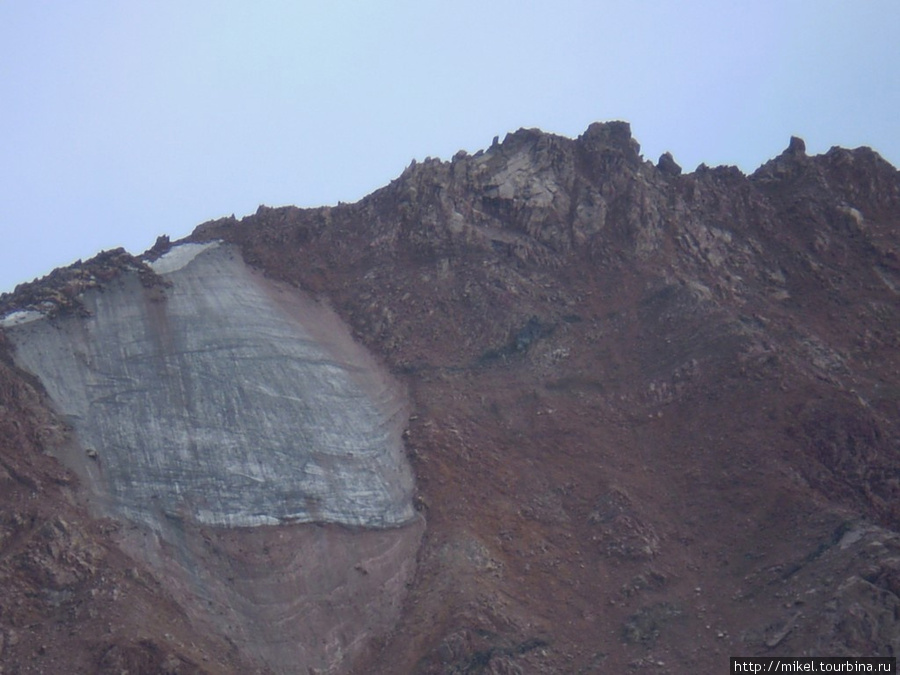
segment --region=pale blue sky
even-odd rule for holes
[[[785,148],[791,134],[803,136],[811,153],[825,152],[831,145],[870,145],[896,166],[900,161],[899,1],[639,1],[386,1],[0,0],[0,292],[106,248],[122,246],[137,254],[152,245],[158,233],[182,238],[200,222],[224,215],[253,213],[259,204],[312,206],[354,201],[398,176],[411,159],[450,158],[459,148],[472,152],[490,145],[492,137],[527,126],[576,137],[593,121],[627,119],[648,160],[668,150],[687,171],[699,164],[734,164],[749,172]]]

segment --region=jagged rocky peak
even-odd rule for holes
[[[593,182],[612,178],[621,173],[643,172],[652,165],[643,160],[640,143],[632,136],[630,123],[622,121],[594,122],[581,135],[574,139],[533,128],[524,128],[508,133],[501,141],[498,136],[487,149],[470,154],[461,150],[447,162],[430,157],[421,162],[413,161],[396,181],[405,184],[423,180],[446,186],[464,179],[467,187],[476,189],[493,181],[478,178],[516,173],[549,174],[581,173]],[[805,141],[800,136],[791,136],[785,150],[759,167],[751,176],[759,182],[789,179],[812,167],[848,163],[867,167],[866,171],[896,170],[867,146],[855,149],[833,148],[825,155],[811,156],[807,154]],[[681,176],[684,171],[670,152],[664,152],[654,166],[662,176]],[[709,166],[702,162],[690,175],[699,174],[736,177],[745,175],[739,168],[731,166]]]
[[[753,173],[752,177],[768,179],[781,179],[792,178],[812,165],[814,158],[809,157],[806,153],[806,142],[797,136],[791,136],[787,148],[774,158],[766,162]]]
[[[806,145],[804,140],[796,136],[791,136],[788,148],[786,149],[785,153],[792,156],[797,156],[801,157],[806,156]]]
[[[566,155],[580,154],[596,162],[603,160],[606,167],[610,165],[610,158],[621,158],[630,168],[638,168],[642,162],[639,143],[632,137],[630,124],[622,121],[592,123],[585,132],[574,140],[563,136],[546,132],[536,128],[522,129],[507,135],[501,144],[492,146],[488,152],[499,152],[506,157],[529,150],[540,156],[552,151]]]
[[[359,259],[363,250],[403,251],[420,259],[443,258],[466,249],[505,253],[521,260],[558,266],[569,252],[608,256],[616,250],[626,253],[614,262],[619,265],[633,253],[643,257],[666,248],[666,239],[677,236],[682,229],[703,230],[708,227],[701,213],[713,204],[721,204],[722,218],[737,230],[763,226],[770,215],[773,197],[800,176],[807,176],[809,191],[848,190],[841,185],[859,184],[862,176],[880,176],[869,190],[873,199],[886,200],[895,169],[877,166],[863,150],[830,152],[825,156],[806,156],[801,139],[793,138],[786,151],[748,176],[735,166],[700,167],[685,174],[669,152],[662,155],[656,165],[643,159],[628,122],[593,123],[582,135],[573,139],[531,128],[519,129],[474,155],[458,151],[450,161],[434,159],[412,163],[394,182],[354,204],[304,211],[290,208],[263,211],[238,226],[241,240],[298,237],[310,243],[320,236],[348,259]],[[220,231],[235,239],[235,223],[227,220],[198,227],[195,239],[219,236]],[[367,223],[366,228],[352,227],[339,241],[327,233],[350,221]],[[872,212],[859,195],[846,194],[841,200],[863,212]],[[359,239],[359,246],[349,244],[348,232]]]
[[[581,144],[589,153],[601,153],[607,151],[617,151],[630,161],[636,164],[641,161],[640,144],[632,137],[630,123],[622,121],[613,121],[602,123],[593,123],[588,128],[578,139]]]
[[[479,150],[472,155],[463,150],[456,153],[450,162],[443,162],[437,158],[427,157],[420,162],[413,159],[400,178],[404,178],[428,168],[434,169],[454,164],[478,160],[482,163],[490,158],[507,159],[525,152],[530,152],[540,155],[554,149],[563,153],[572,153],[579,151],[588,155],[593,154],[600,156],[612,154],[626,158],[630,164],[636,167],[641,163],[640,144],[632,137],[629,123],[621,121],[592,123],[582,135],[575,139],[544,131],[538,128],[522,128],[506,134],[502,141],[497,136],[486,150]]]
[[[673,155],[667,151],[661,155],[656,166],[659,171],[665,174],[675,176],[682,174],[682,168],[674,159]]]

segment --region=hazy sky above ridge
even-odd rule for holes
[[[896,166],[900,163],[900,47],[900,2],[889,0],[851,3],[826,0],[684,1],[417,1],[135,0],[0,0],[0,291],[117,245],[140,254],[162,233],[180,239],[205,219],[253,213],[259,204],[313,206],[355,201],[399,175],[412,159],[449,158],[461,148],[473,153],[519,127],[536,127],[575,138],[593,121],[628,120],[647,160],[669,150],[688,172],[700,164],[735,164],[748,173],[786,147],[791,134],[803,137],[811,154],[833,146],[871,146]]]

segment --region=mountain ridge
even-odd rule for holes
[[[682,672],[713,672],[734,654],[889,655],[900,647],[894,612],[900,607],[898,512],[900,361],[898,357],[900,176],[868,147],[807,156],[801,139],[748,176],[733,167],[705,167],[683,174],[672,157],[644,161],[626,123],[597,123],[576,140],[522,129],[480,153],[413,163],[392,183],[353,204],[308,209],[262,207],[252,216],[204,222],[185,242],[221,240],[238,246],[246,263],[328,305],[410,391],[411,415],[404,439],[417,484],[415,502],[428,523],[398,623],[332,672],[573,672],[650,667]],[[0,298],[0,312],[76,307],[81,286],[144,263],[116,252]],[[40,388],[9,365],[12,391],[30,387],[27,410],[41,411]],[[127,629],[114,638],[112,646],[127,644]]]

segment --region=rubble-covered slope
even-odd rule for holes
[[[416,504],[428,521],[414,576],[391,634],[367,641],[351,666],[355,673],[587,673],[646,667],[664,672],[717,672],[732,654],[892,655],[900,648],[900,544],[897,499],[900,488],[900,258],[900,175],[866,147],[807,157],[801,140],[748,177],[730,166],[683,173],[670,155],[655,164],[644,161],[626,123],[594,124],[577,140],[523,129],[480,153],[413,164],[391,184],[354,204],[319,209],[261,208],[253,217],[206,222],[189,239],[198,243],[219,240],[239,246],[245,261],[277,280],[330,304],[364,345],[409,389],[411,413],[404,439],[417,484]],[[180,599],[181,588],[162,581],[157,594]],[[5,300],[4,311],[28,309],[14,298]],[[23,410],[47,415],[36,397]],[[51,438],[36,446],[51,452],[60,442]]]

